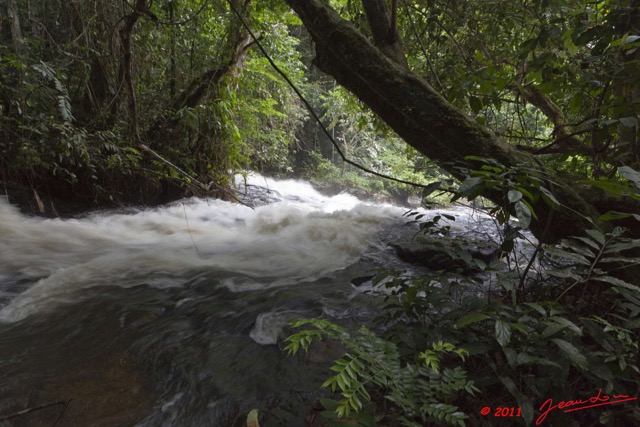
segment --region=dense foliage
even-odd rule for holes
[[[172,180],[180,184],[193,184],[183,173],[140,148],[142,143],[205,184],[212,181],[223,185],[234,170],[255,166],[281,172],[289,168],[288,153],[304,115],[300,105],[262,57],[252,53],[252,41],[226,3],[164,1],[153,4],[139,1],[135,5],[119,2],[32,2],[27,5],[11,0],[0,5],[13,18],[8,26],[3,26],[0,71],[1,115],[0,166],[3,180],[22,184],[37,191],[71,198],[85,206],[110,200],[117,202],[145,202],[162,201],[162,181]],[[294,81],[303,82],[303,76],[296,49],[299,40],[288,34],[285,22],[293,16],[281,5],[276,7],[262,2],[251,10],[252,23],[275,59]],[[242,2],[231,3],[250,20]]]
[[[586,230],[585,235],[565,239],[558,245],[538,245],[527,250],[513,242],[528,239],[522,227],[535,213],[523,204],[516,225],[511,222],[507,206],[491,208],[496,223],[504,226],[500,243],[500,258],[487,265],[471,258],[463,248],[451,258],[468,263],[455,273],[440,271],[418,277],[398,271],[383,271],[374,278],[374,294],[381,302],[377,333],[363,328],[351,332],[325,319],[302,320],[292,323],[292,327],[303,328],[286,339],[288,352],[319,351],[310,344],[323,338],[338,341],[347,352],[330,367],[334,374],[322,386],[339,392],[341,400],[323,400],[327,419],[350,418],[353,424],[422,426],[426,423],[457,425],[492,425],[500,421],[491,417],[495,408],[515,408],[516,417],[504,418],[511,424],[529,425],[538,420],[560,425],[577,418],[581,425],[631,425],[637,423],[640,415],[632,409],[570,414],[554,410],[545,416],[545,401],[552,398],[553,402],[584,400],[597,394],[637,396],[640,383],[638,331],[640,327],[640,286],[619,278],[616,273],[640,263],[640,257],[629,256],[629,250],[640,249],[640,240],[624,237],[624,229],[616,228],[609,234],[596,229]],[[439,216],[426,220],[415,214],[422,233],[447,233],[449,229],[438,224]],[[520,186],[522,193],[503,185],[513,204],[532,194]],[[472,188],[462,183],[455,198]],[[485,273],[478,277],[469,276],[470,271],[480,269]],[[493,408],[489,416],[479,413],[481,407]],[[478,184],[477,176],[471,176],[469,181]]]
[[[482,266],[461,252],[455,258],[491,275],[492,286],[481,291],[463,268],[459,274],[410,277],[400,272],[382,273],[376,280],[381,301],[380,328],[351,331],[322,319],[296,323],[306,328],[290,337],[288,350],[295,352],[321,337],[339,341],[348,352],[337,361],[325,386],[341,394],[341,401],[322,401],[327,411],[367,426],[379,421],[416,426],[429,422],[477,425],[487,421],[479,416],[478,397],[481,391],[486,406],[511,405],[522,409],[521,423],[531,424],[541,400],[577,398],[601,388],[606,393],[638,395],[640,300],[638,277],[640,242],[609,222],[620,220],[637,237],[640,189],[640,3],[636,0],[540,0],[463,2],[450,0],[329,1],[340,14],[379,46],[370,5],[390,11],[386,24],[396,49],[394,59],[428,81],[445,99],[521,151],[536,154],[536,162],[506,166],[489,157],[466,157],[451,168],[464,180],[459,184],[403,141],[361,101],[311,66],[315,48],[308,33],[284,1],[199,0],[118,1],[0,0],[0,178],[5,188],[14,184],[32,194],[44,210],[39,194],[70,201],[85,208],[101,204],[160,203],[185,194],[180,188],[203,195],[203,187],[223,189],[232,173],[253,167],[273,174],[297,174],[315,181],[387,194],[403,203],[415,187],[374,177],[341,160],[340,154],[375,172],[424,186],[423,197],[454,193],[453,200],[489,195],[498,201],[489,210],[503,230],[500,262]],[[559,178],[592,192],[605,208],[584,235],[569,237],[556,246],[537,245],[532,253],[520,254],[515,243],[544,207],[558,214],[566,202],[557,192]],[[637,413],[608,410],[595,420],[585,413],[581,421],[608,424],[640,423]],[[304,94],[323,124],[317,123],[270,61]],[[430,219],[420,229],[430,231],[439,221]],[[565,422],[563,413],[553,414],[555,423]],[[612,199],[622,208],[609,209]]]

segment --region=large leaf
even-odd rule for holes
[[[532,308],[542,315],[542,316],[546,316],[546,310],[540,304],[536,303],[525,303],[523,304]]]
[[[636,186],[636,187],[640,188],[640,172],[637,171],[628,166],[623,166],[618,168],[618,172],[625,178],[633,182]]]
[[[601,222],[627,218],[632,216],[635,220],[640,221],[640,216],[639,214],[619,212],[617,211],[609,211],[604,214],[603,214],[597,219]]]
[[[455,324],[455,328],[461,328],[470,324],[476,323],[491,318],[487,315],[482,313],[473,313],[468,315],[467,315],[458,320]]]
[[[511,335],[511,327],[509,323],[505,321],[501,320],[496,320],[495,327],[495,335],[497,340],[502,347],[505,347],[509,343]]]
[[[530,224],[531,220],[531,212],[527,206],[521,201],[515,202],[515,207],[516,215],[519,221],[522,228],[528,228]]]
[[[572,344],[564,340],[557,338],[551,340],[560,348],[560,349],[567,357],[571,362],[582,369],[586,369],[588,364],[585,356]]]
[[[549,190],[542,186],[539,189],[546,199],[550,200],[551,201],[556,205],[560,205],[560,203],[555,197]]]
[[[507,389],[512,396],[516,398],[518,404],[522,409],[522,415],[526,424],[529,425],[533,420],[534,414],[534,410],[533,405],[530,399],[521,392],[517,387],[515,383],[511,378],[499,375],[497,376],[503,384]]]
[[[425,187],[423,188],[422,195],[423,198],[427,197],[433,193],[434,192],[441,188],[443,182],[437,181],[429,184]]]
[[[509,190],[508,193],[508,199],[510,203],[514,203],[522,199],[523,195],[524,194],[517,190]]]
[[[591,262],[583,256],[574,252],[562,248],[554,247],[550,247],[545,249],[545,253],[549,255],[575,261],[576,262],[587,266],[591,266]]]
[[[458,189],[458,193],[463,196],[468,197],[474,197],[478,195],[481,191],[483,177],[469,177],[462,182]]]
[[[586,230],[584,231],[588,234],[601,245],[605,245],[605,238],[604,234],[600,231],[595,229],[589,229],[591,230]]]
[[[566,239],[562,241],[562,246],[568,247],[575,252],[586,257],[588,259],[592,259],[596,257],[595,253],[590,249],[578,242],[571,239]]]
[[[259,426],[258,417],[258,409],[254,409],[249,412],[249,413],[247,417],[247,424],[246,422],[247,427],[261,427]]]
[[[606,282],[616,286],[631,290],[640,293],[640,287],[629,283],[623,280],[607,275],[600,276],[595,276],[591,278],[594,280]]]
[[[582,335],[582,330],[574,323],[567,319],[563,317],[557,316],[553,316],[549,319],[557,323],[569,328],[570,329],[575,333],[580,336]]]

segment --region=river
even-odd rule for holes
[[[57,425],[63,426],[244,426],[249,410],[259,408],[263,426],[303,426],[313,403],[321,396],[320,385],[327,376],[326,361],[286,356],[281,350],[286,324],[295,318],[322,316],[355,325],[371,319],[374,309],[370,296],[350,283],[351,279],[372,274],[380,267],[404,267],[386,243],[403,232],[405,208],[364,203],[347,194],[325,198],[305,182],[273,180],[254,175],[249,178],[252,195],[242,200],[262,204],[253,209],[238,203],[191,198],[161,208],[95,212],[75,219],[45,219],[25,216],[0,198],[0,419],[21,410],[58,402],[69,402]],[[65,407],[62,403],[0,422],[0,426],[52,426]],[[458,226],[464,228],[472,216],[465,212]]]

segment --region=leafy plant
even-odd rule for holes
[[[402,360],[395,344],[379,337],[369,330],[363,327],[351,333],[330,321],[319,319],[309,319],[291,323],[295,327],[307,327],[287,338],[288,343],[285,349],[291,354],[296,354],[301,348],[308,352],[312,342],[322,338],[328,338],[337,341],[346,348],[347,352],[335,362],[331,369],[335,374],[326,380],[322,386],[334,392],[339,389],[342,398],[335,407],[336,414],[340,417],[349,416],[352,411],[360,411],[372,397],[367,388],[376,386],[384,391],[384,397],[395,404],[401,413],[393,417],[404,426],[419,426],[428,421],[438,421],[453,425],[464,426],[468,417],[456,406],[445,402],[454,400],[459,393],[467,393],[472,395],[478,391],[471,381],[467,381],[466,373],[459,365],[451,368],[442,366],[444,356],[450,354],[456,355],[464,360],[467,352],[443,341],[434,344],[432,348],[418,354],[419,363]]]

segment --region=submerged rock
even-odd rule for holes
[[[427,267],[434,270],[441,270],[450,271],[461,270],[465,272],[482,271],[499,256],[500,247],[492,242],[478,241],[465,241],[465,239],[444,237],[434,238],[420,237],[410,240],[404,240],[390,244],[395,250],[398,257],[406,262]]]

